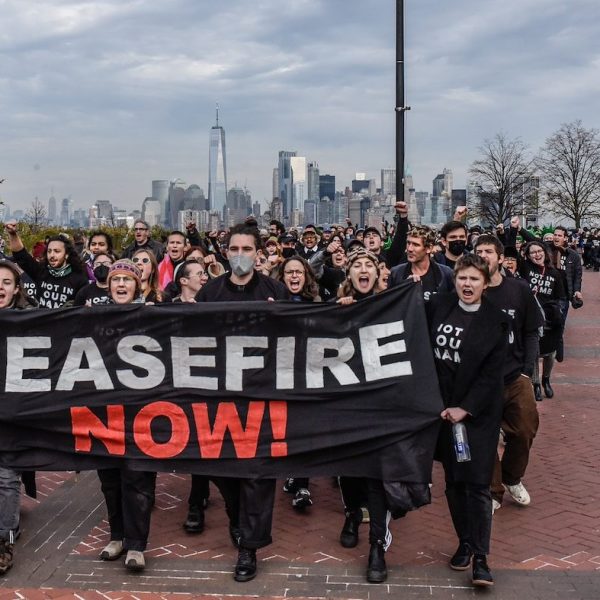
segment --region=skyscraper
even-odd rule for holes
[[[389,195],[396,196],[396,168],[386,168],[381,170],[381,193],[384,198]]]
[[[281,199],[283,207],[283,217],[289,219],[294,210],[302,211],[304,207],[304,202],[308,199],[307,170],[305,157],[299,157],[295,151],[279,151],[279,158],[278,170],[279,182],[279,198]]]
[[[209,202],[210,210],[217,211],[222,217],[227,198],[227,182],[226,159],[225,130],[219,124],[219,108],[217,104],[216,115],[216,125],[212,127],[210,131],[209,152]]]
[[[48,201],[48,221],[49,225],[55,225],[57,218],[57,203],[56,199],[52,192],[52,194]]]
[[[313,161],[308,163],[307,167],[308,187],[308,200],[318,200],[320,197],[319,193],[320,191],[320,181],[319,168],[317,163]]]
[[[169,208],[168,204],[169,196],[169,189],[170,185],[168,180],[152,180],[152,197],[160,203],[160,212],[158,216],[159,222],[167,226],[169,225]]]
[[[324,174],[319,176],[319,198],[322,198],[326,196],[331,200],[335,200],[335,175]]]

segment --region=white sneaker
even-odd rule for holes
[[[531,500],[530,496],[523,484],[520,481],[518,484],[512,485],[504,485],[504,487],[514,500],[516,502],[521,505],[526,506],[530,504]]]
[[[113,540],[103,549],[100,555],[100,559],[105,560],[115,560],[121,556],[123,552],[123,542],[120,540]]]
[[[501,503],[494,499],[492,499],[492,514],[493,516],[495,512],[501,508]]]
[[[143,552],[139,551],[132,550],[128,550],[125,561],[125,565],[128,570],[137,571],[142,571],[145,567],[145,561]]]

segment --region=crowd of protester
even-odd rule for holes
[[[191,222],[185,232],[172,230],[164,240],[151,239],[149,224],[137,219],[133,227],[134,241],[117,256],[109,232],[91,231],[83,242],[61,234],[36,244],[31,253],[22,245],[16,222],[5,223],[9,256],[0,256],[0,309],[22,310],[138,303],[149,304],[268,300],[310,303],[331,302],[343,307],[408,281],[422,290],[430,332],[430,341],[444,405],[436,455],[445,472],[447,502],[459,544],[449,566],[457,571],[472,568],[472,583],[485,587],[494,583],[487,561],[493,514],[501,507],[506,493],[518,504],[528,505],[532,500],[523,482],[539,421],[536,402],[555,396],[551,379],[554,362],[563,360],[563,334],[569,309],[582,307],[582,266],[598,271],[600,264],[600,231],[587,229],[572,231],[560,226],[546,233],[522,229],[518,216],[495,228],[467,227],[464,206],[439,231],[409,223],[407,204],[398,201],[394,226],[356,228],[349,223],[320,228],[308,224],[299,232],[275,220],[262,230],[252,218],[227,230],[200,233]],[[202,534],[211,480],[224,497],[231,540],[239,551],[234,578],[246,582],[257,575],[256,550],[270,544],[276,482],[271,479],[242,479],[192,475],[185,530],[190,534]],[[143,570],[157,474],[123,468],[98,470],[110,528],[110,541],[100,554],[102,560],[115,560],[125,554],[125,566],[131,570]],[[375,584],[387,580],[385,553],[391,543],[390,512],[382,480],[340,476],[339,481],[345,518],[340,533],[340,545],[350,548],[358,544],[360,525],[368,513],[370,552],[366,578]],[[12,566],[15,541],[19,534],[20,482],[31,485],[31,475],[0,467],[0,574]],[[283,485],[295,510],[307,510],[313,503],[309,479],[290,475]],[[472,459],[458,462],[455,451],[454,426],[465,425]],[[497,451],[499,434],[505,445],[501,460]]]

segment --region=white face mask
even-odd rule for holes
[[[247,275],[253,271],[254,265],[254,259],[250,257],[243,255],[236,255],[228,259],[233,272],[236,276],[241,277]]]

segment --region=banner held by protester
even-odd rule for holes
[[[0,414],[0,463],[17,468],[44,470],[91,469],[114,466],[125,460],[135,468],[238,476],[359,475],[428,483],[442,405],[427,337],[426,323],[419,286],[405,285],[348,307],[265,302],[186,305],[72,308],[1,315]]]

